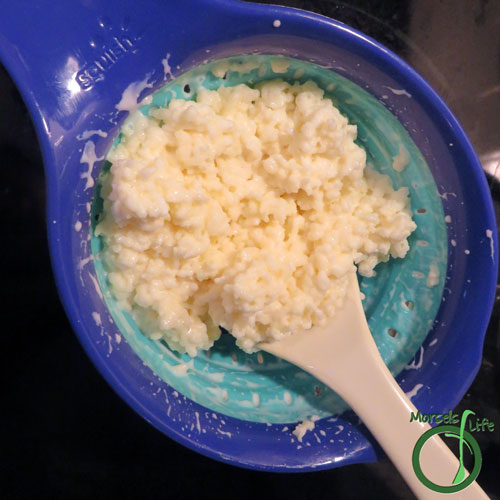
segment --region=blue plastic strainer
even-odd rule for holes
[[[417,356],[398,376],[399,383],[422,412],[441,412],[453,407],[461,399],[479,368],[484,335],[493,303],[498,265],[497,229],[491,199],[479,161],[457,120],[428,84],[403,61],[375,41],[339,22],[294,9],[250,4],[229,0],[187,0],[180,2],[154,0],[96,0],[38,0],[34,2],[3,2],[0,20],[0,59],[15,80],[31,114],[43,153],[47,187],[47,223],[52,261],[59,293],[76,334],[96,367],[127,403],[162,432],[186,446],[218,460],[262,470],[305,471],[375,460],[378,452],[366,430],[352,413],[320,419],[299,445],[291,432],[296,422],[278,423],[242,420],[244,405],[210,408],[221,401],[216,393],[206,407],[188,396],[187,380],[151,370],[137,352],[150,361],[159,359],[158,344],[149,345],[120,319],[120,331],[109,312],[98,261],[93,261],[91,212],[97,176],[127,114],[119,105],[127,88],[127,102],[154,92],[172,79],[208,62],[241,55],[280,55],[324,67],[324,71],[308,65],[304,69],[319,82],[334,81],[339,87],[328,91],[359,128],[359,137],[377,169],[386,166],[395,184],[409,184],[421,241],[427,241],[434,252],[427,263],[420,253],[430,249],[412,241],[412,252],[406,260],[383,267],[369,294],[367,305],[372,328],[386,359],[396,373],[409,355],[397,346],[404,343],[408,351],[417,350]],[[309,408],[324,416],[333,411],[318,403],[333,397],[311,395],[311,380],[290,389],[289,399],[281,385],[276,396],[291,401],[287,418],[298,417]],[[444,251],[449,259],[438,287],[425,289],[424,278],[404,273],[426,273],[433,257],[441,271],[445,266]],[[224,395],[217,357],[224,363],[230,346],[220,343],[207,371],[213,371],[211,384]],[[400,176],[388,168],[401,140],[413,162]],[[283,365],[268,371],[266,389],[288,382],[288,373]],[[421,348],[416,333],[438,308],[437,316]],[[366,119],[370,113],[382,119],[377,132]],[[407,294],[415,309],[406,311],[401,303]],[[256,407],[248,406],[248,418],[258,420]],[[237,358],[241,370],[255,358]],[[400,334],[393,339],[383,330],[390,326]],[[305,390],[303,403],[292,392]],[[442,238],[443,219],[446,223],[447,242]],[[164,352],[170,365],[178,362]],[[392,131],[400,138],[393,142]]]

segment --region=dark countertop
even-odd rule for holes
[[[61,307],[51,273],[45,230],[43,167],[34,132],[25,107],[7,73],[0,66],[0,211],[4,235],[2,250],[4,272],[1,290],[4,322],[0,349],[3,390],[0,448],[0,497],[10,499],[43,498],[64,499],[127,498],[212,498],[220,500],[238,497],[307,499],[352,498],[414,499],[389,461],[305,474],[283,475],[250,471],[225,465],[191,452],[164,436],[133,412],[100,377],[80,346]],[[500,0],[335,1],[331,0],[283,0],[270,2],[312,10],[350,24],[388,46],[415,67],[443,97],[464,126],[482,162],[490,184],[497,214],[500,209]],[[470,408],[494,421],[497,427],[493,433],[476,434],[483,454],[483,466],[478,481],[493,499],[500,499],[500,306],[497,301],[487,334],[481,371],[457,410]]]

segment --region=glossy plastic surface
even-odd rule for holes
[[[489,193],[477,157],[457,121],[433,90],[399,58],[372,40],[346,26],[322,17],[290,9],[246,4],[223,0],[174,2],[152,1],[95,1],[68,2],[43,0],[30,3],[29,17],[23,4],[15,2],[4,3],[0,20],[0,57],[22,92],[36,126],[45,161],[48,196],[48,226],[53,265],[60,294],[71,322],[88,354],[109,383],[140,414],[171,438],[216,459],[264,470],[310,470],[373,460],[377,457],[366,431],[351,414],[337,420],[325,419],[317,423],[317,430],[333,435],[342,427],[352,441],[345,451],[339,442],[326,447],[316,446],[313,436],[298,454],[297,445],[282,437],[284,425],[251,423],[219,415],[217,427],[211,424],[207,410],[178,394],[146,368],[113,326],[104,323],[107,313],[90,259],[90,202],[102,159],[127,114],[117,108],[127,87],[134,98],[159,88],[166,80],[206,61],[244,53],[275,53],[312,61],[331,68],[384,102],[405,127],[423,155],[440,190],[445,214],[449,216],[448,232],[449,246],[447,281],[443,301],[434,326],[423,347],[427,354],[399,377],[403,389],[413,395],[412,401],[423,411],[440,411],[453,407],[462,397],[479,368],[484,333],[491,309],[497,272],[497,232]],[[279,18],[279,29],[272,23]]]
[[[314,81],[357,128],[357,142],[365,150],[370,167],[389,177],[395,189],[405,187],[409,190],[413,215],[418,227],[409,238],[410,250],[404,259],[392,259],[376,267],[376,277],[361,279],[361,287],[366,297],[363,303],[373,337],[384,361],[395,377],[406,368],[424,341],[439,309],[444,287],[448,257],[447,226],[439,193],[431,173],[419,151],[399,122],[383,104],[357,85],[330,70],[301,60],[267,55],[246,55],[211,62],[197,67],[168,83],[152,95],[152,103],[141,106],[135,113],[148,114],[151,107],[167,106],[172,98],[192,100],[202,88],[211,90],[243,83],[253,85],[278,78],[285,79],[291,84]],[[324,418],[343,413],[349,406],[326,385],[297,367],[265,353],[249,355],[236,347],[232,335],[223,335],[208,352],[202,352],[194,359],[171,350],[163,341],[150,339],[140,331],[130,315],[124,312],[113,298],[102,261],[102,252],[105,242],[92,231],[91,244],[97,278],[109,310],[116,325],[137,354],[161,378],[179,392],[211,410],[243,420],[268,423],[286,423],[302,421],[313,415]],[[102,214],[102,200],[98,181],[92,208],[92,220],[98,220]],[[404,169],[398,173],[392,166],[394,158],[401,158],[400,151],[407,152],[408,161]],[[427,286],[427,278],[432,266],[436,276],[433,286]],[[349,437],[340,432],[336,438],[350,445]],[[394,337],[388,334],[391,329],[397,332]],[[323,435],[320,440],[332,445]],[[423,349],[418,356],[426,355]]]

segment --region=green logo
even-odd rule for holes
[[[494,424],[486,418],[466,421],[469,416],[476,415],[473,411],[467,409],[463,412],[460,422],[460,426],[454,425],[460,421],[458,415],[451,412],[444,414],[421,414],[419,410],[416,415],[412,412],[410,422],[415,421],[434,423],[444,423],[425,432],[418,440],[413,451],[412,462],[415,473],[421,482],[431,490],[441,493],[452,493],[460,491],[466,488],[476,479],[480,472],[482,461],[482,455],[477,441],[471,433],[473,431],[494,431]],[[439,485],[428,479],[421,468],[420,459],[421,450],[427,441],[434,436],[442,434],[446,437],[458,439],[459,451],[459,467],[451,485]],[[471,471],[467,476],[464,464],[464,450],[473,456],[474,463]]]

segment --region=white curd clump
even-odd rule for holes
[[[111,288],[120,305],[130,312],[144,333],[154,339],[165,339],[171,348],[195,356],[199,349],[209,349],[220,335],[219,324],[235,337],[239,346],[249,353],[258,349],[258,343],[283,338],[298,330],[324,324],[343,303],[347,281],[346,276],[356,265],[363,276],[374,276],[374,267],[390,257],[404,257],[408,250],[407,238],[416,227],[411,218],[407,188],[394,190],[388,177],[366,168],[366,152],[354,143],[357,131],[313,82],[291,85],[278,79],[252,88],[243,85],[211,91],[200,89],[196,101],[173,100],[167,108],[151,108],[148,118],[136,111],[123,128],[121,142],[107,156],[112,165],[102,181],[103,217],[95,232],[105,238],[104,258]]]

